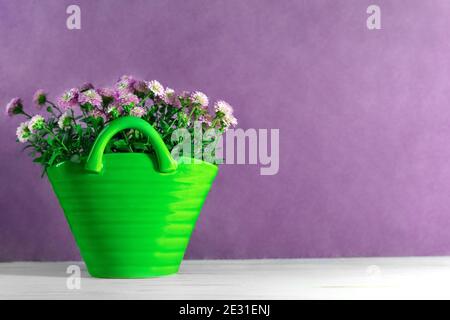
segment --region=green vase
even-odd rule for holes
[[[48,169],[48,176],[85,262],[89,273],[94,277],[107,278],[144,278],[172,274],[178,271],[198,216],[218,170],[217,166],[203,161],[175,161],[157,132],[148,122],[135,117],[125,117],[113,121],[101,132],[94,144],[85,165],[71,162],[64,162]],[[115,153],[103,154],[107,144],[114,135],[125,129],[136,129],[146,135],[154,147],[156,156],[139,153]]]

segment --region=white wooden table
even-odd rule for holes
[[[373,258],[339,259],[283,260],[223,260],[185,261],[177,275],[158,278],[133,280],[99,279],[91,278],[86,272],[83,264],[79,262],[68,262],[46,263],[32,262],[0,263],[0,299],[184,299],[395,299],[399,298],[412,299],[420,298],[431,299],[450,299],[450,257],[436,257],[434,258]],[[82,271],[79,290],[67,288],[68,276],[66,270],[69,265],[80,265]],[[69,280],[69,284],[73,287],[74,281]]]

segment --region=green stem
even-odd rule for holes
[[[47,101],[48,104],[50,104],[50,106],[56,109],[60,114],[61,116],[63,112],[61,111],[59,107],[55,106],[57,105],[50,101]]]
[[[130,151],[130,152],[134,152],[134,151],[130,144],[127,134],[124,132],[123,131],[123,135],[128,147]]]
[[[152,93],[151,90],[149,93],[145,95],[142,99],[137,105],[138,106],[142,106],[149,97],[150,99],[150,97]]]
[[[71,114],[72,120],[75,126],[77,125],[76,120],[74,113],[74,112],[72,109],[70,110]]]
[[[22,110],[22,112],[21,113],[27,117],[29,119],[31,119],[33,117],[27,113],[26,112]]]
[[[169,129],[173,128],[172,127],[178,119],[176,119],[178,118],[174,119],[170,125],[169,124]],[[169,133],[171,134],[172,132],[168,132],[162,137],[163,139],[164,140],[169,134]]]
[[[210,127],[213,128],[215,128],[216,125],[219,120],[219,118],[218,120],[217,118],[213,120]]]
[[[47,109],[47,113],[49,109],[50,111],[50,113],[56,118],[60,117],[54,112],[52,107],[49,106]]]
[[[192,117],[195,110],[195,107],[193,107],[192,110],[189,115],[189,119],[191,119],[191,117]]]
[[[45,132],[46,131],[53,136],[56,141],[63,147],[66,152],[70,152],[69,150],[61,140],[47,127],[44,127]]]

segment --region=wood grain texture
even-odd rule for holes
[[[212,260],[184,261],[178,275],[158,278],[131,280],[108,280],[91,278],[86,272],[82,262],[61,262],[53,263],[21,262],[0,264],[0,299],[394,299],[403,298],[408,299],[423,298],[437,299],[450,298],[450,258],[440,257],[431,258],[368,258],[346,259],[276,260]],[[71,263],[82,266],[81,290],[69,290],[66,285],[67,279],[66,269]]]

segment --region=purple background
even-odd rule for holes
[[[223,98],[234,106],[242,128],[280,128],[280,172],[274,176],[260,176],[258,166],[229,165],[222,167],[202,213],[187,254],[191,258],[237,258],[438,255],[450,254],[450,2],[446,0],[425,1],[297,0],[255,0],[123,1],[0,0],[0,101],[3,106],[14,96],[22,96],[28,103],[35,89],[43,87],[56,94],[87,81],[106,86],[123,74],[157,80],[176,89],[201,89],[214,99]],[[0,121],[0,260],[58,260],[79,258],[78,251],[47,179],[40,179],[40,171],[14,141],[18,119],[9,120],[2,114]],[[82,11],[82,31],[68,31],[65,26],[67,4],[80,4]],[[382,31],[369,31],[366,27],[366,7],[374,2],[382,8]]]

